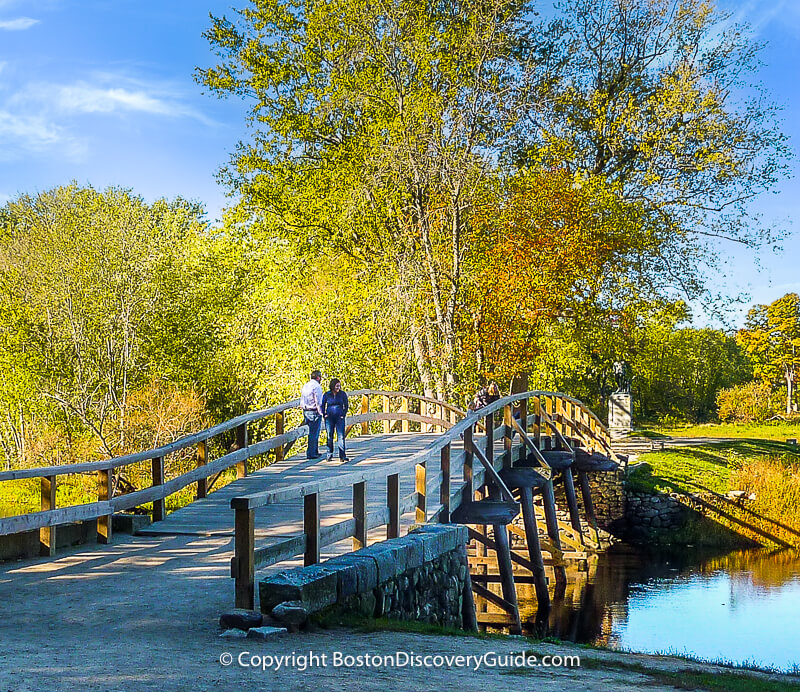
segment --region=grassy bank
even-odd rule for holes
[[[725,423],[717,424],[712,423],[696,425],[655,428],[645,433],[674,437],[726,438],[745,438],[780,441],[784,441],[788,439],[800,439],[800,422],[787,422],[778,420],[764,423],[742,424]]]

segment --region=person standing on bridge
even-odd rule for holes
[[[308,442],[306,455],[308,459],[315,459],[321,456],[318,448],[320,431],[323,415],[322,407],[323,393],[321,385],[321,374],[319,370],[313,370],[310,375],[310,380],[302,387],[300,401],[300,405],[303,412],[304,422],[308,427]]]
[[[328,451],[328,461],[332,460],[334,451],[334,431],[338,439],[338,449],[340,461],[345,462],[350,460],[346,457],[345,442],[345,421],[349,406],[349,400],[347,394],[342,388],[339,379],[333,378],[330,383],[329,391],[324,394],[322,401],[322,410],[326,424]]]

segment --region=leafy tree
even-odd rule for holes
[[[240,145],[223,177],[242,200],[232,221],[249,224],[252,233],[286,238],[310,255],[344,253],[372,273],[391,276],[390,292],[407,318],[409,339],[418,376],[426,392],[449,393],[458,370],[458,327],[464,255],[470,239],[469,213],[482,198],[496,166],[497,156],[520,114],[519,104],[529,97],[536,61],[528,20],[529,3],[506,0],[439,2],[400,0],[377,4],[359,0],[332,0],[307,4],[281,0],[262,0],[237,11],[237,19],[215,18],[206,35],[223,61],[216,67],[198,70],[198,80],[220,96],[235,95],[249,99],[253,140]]]
[[[626,199],[641,202],[655,221],[671,231],[654,251],[662,270],[662,279],[692,298],[704,288],[703,264],[713,259],[714,246],[702,239],[725,238],[755,247],[774,238],[747,214],[747,202],[785,175],[788,149],[776,117],[777,105],[752,78],[758,67],[759,45],[752,41],[746,28],[732,23],[729,17],[717,11],[712,0],[561,0],[558,15],[549,28],[550,45],[555,49],[549,93],[538,108],[528,111],[528,130],[519,150],[522,161],[561,167],[582,176],[600,176],[619,185]]]
[[[767,305],[756,305],[748,312],[744,328],[738,332],[737,339],[751,358],[755,375],[765,381],[783,380],[786,390],[786,414],[790,415],[796,408],[794,387],[800,365],[800,296],[795,293],[789,293]]]
[[[0,351],[3,355],[4,375],[15,373],[13,386],[0,393],[8,411],[15,407],[29,421],[35,410],[61,425],[69,434],[90,432],[105,455],[127,449],[125,416],[129,394],[161,372],[174,374],[183,368],[183,384],[191,380],[178,354],[189,352],[196,358],[195,369],[202,367],[201,351],[209,351],[207,334],[215,307],[211,294],[189,289],[186,281],[188,248],[205,232],[201,208],[182,200],[159,200],[149,206],[126,190],[112,189],[100,192],[73,184],[33,196],[23,195],[7,204],[0,215],[0,286],[8,303],[0,315]],[[18,456],[23,454],[21,425],[10,425]],[[191,309],[184,303],[194,297]]]

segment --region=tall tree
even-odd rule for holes
[[[582,176],[601,176],[620,185],[626,199],[642,202],[656,220],[672,231],[655,251],[661,262],[663,280],[693,297],[705,286],[702,268],[714,253],[712,244],[703,240],[725,238],[752,246],[772,242],[773,236],[747,214],[747,202],[785,175],[788,148],[775,114],[779,108],[754,79],[760,46],[752,41],[747,30],[716,9],[714,0],[563,0],[548,32],[557,51],[549,97],[528,112],[527,146],[521,146],[521,160],[560,166]]]
[[[786,389],[786,414],[790,415],[796,408],[794,390],[800,364],[800,296],[795,293],[789,293],[767,305],[756,305],[748,313],[744,328],[738,332],[737,339],[750,356],[753,363],[755,376],[767,381],[783,380]]]
[[[286,0],[260,0],[237,11],[237,19],[215,18],[207,36],[223,61],[216,67],[198,70],[198,79],[219,96],[236,95],[249,99],[253,140],[240,145],[223,177],[242,200],[234,220],[251,223],[254,233],[283,236],[314,254],[331,250],[346,253],[374,272],[392,275],[394,296],[405,312],[418,375],[426,392],[450,393],[458,367],[457,327],[465,250],[470,240],[469,212],[480,198],[532,83],[535,51],[527,18],[531,6],[524,0],[458,0],[452,2],[337,0],[309,3]]]

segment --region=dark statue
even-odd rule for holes
[[[625,393],[630,394],[631,392],[632,374],[630,365],[625,361],[616,361],[613,365],[613,373],[617,388],[614,393]]]

